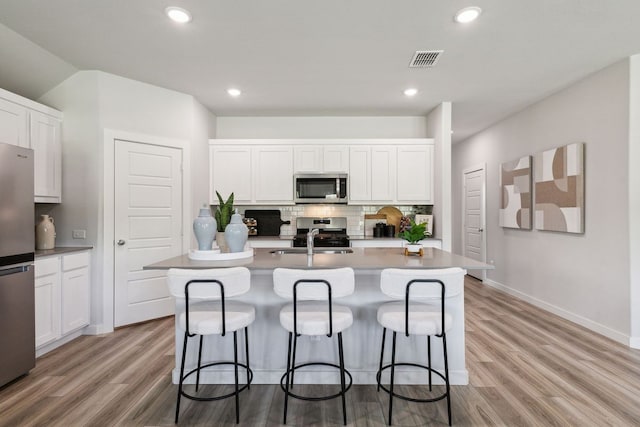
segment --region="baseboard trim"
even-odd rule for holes
[[[103,324],[91,324],[84,329],[83,334],[86,335],[99,335],[108,333],[112,333],[114,331],[113,328],[105,328]]]
[[[504,292],[517,298],[527,302],[539,308],[543,309],[604,336],[622,344],[635,348],[640,348],[634,346],[634,340],[636,346],[640,346],[640,338],[633,338],[582,316],[578,315],[529,295],[498,282],[490,279],[486,279],[482,282],[491,287]]]

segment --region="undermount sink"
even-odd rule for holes
[[[346,254],[353,253],[353,250],[349,248],[313,248],[313,254]],[[292,254],[307,254],[307,248],[289,248],[285,249],[279,249],[270,251],[271,254],[279,255]]]

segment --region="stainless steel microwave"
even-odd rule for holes
[[[347,174],[296,174],[294,177],[294,185],[295,203],[339,203],[346,204],[348,199],[347,196]]]

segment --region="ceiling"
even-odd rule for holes
[[[604,67],[640,51],[640,0],[561,0],[232,0],[0,0],[0,24],[45,50],[25,73],[21,70],[21,43],[0,42],[0,86],[10,90],[20,86],[36,98],[77,70],[96,69],[190,94],[219,116],[423,116],[442,101],[452,101],[454,141],[460,141],[511,114]],[[408,68],[408,64],[415,50],[445,50],[435,68]],[[480,6],[484,11],[477,21],[463,26],[452,21],[455,11],[470,5]],[[190,10],[194,19],[189,25],[178,25],[165,18],[164,8],[173,5]],[[233,85],[244,92],[239,98],[230,98],[225,90]],[[404,97],[403,89],[414,86],[420,92],[413,98]]]

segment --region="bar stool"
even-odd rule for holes
[[[345,394],[352,384],[351,374],[344,367],[342,331],[353,324],[353,316],[351,310],[347,307],[333,304],[333,298],[339,298],[353,294],[355,286],[353,268],[303,270],[276,268],[273,273],[274,290],[277,295],[292,301],[280,310],[280,324],[289,332],[287,368],[281,379],[281,387],[285,393],[283,424],[286,424],[288,401],[289,396],[302,400],[311,401],[329,400],[342,396],[343,422],[347,424]],[[341,385],[339,393],[323,396],[303,396],[292,392],[295,371],[306,366],[317,366],[319,365],[339,368]],[[296,365],[296,356],[297,338],[302,335],[311,336],[325,335],[330,337],[337,332],[339,361],[338,365],[324,362],[309,362]],[[346,386],[346,376],[350,378]]]
[[[178,423],[181,396],[198,401],[207,401],[220,400],[235,396],[236,423],[239,424],[239,393],[249,387],[253,377],[249,364],[248,325],[255,320],[255,310],[253,306],[244,303],[227,301],[227,299],[245,294],[250,290],[250,271],[244,267],[199,270],[169,269],[167,277],[170,292],[174,297],[185,299],[185,311],[177,315],[177,326],[184,331],[184,340],[180,370],[180,377],[176,404],[175,423]],[[201,370],[213,366],[234,365],[235,387],[234,392],[217,396],[200,397],[189,394],[183,390],[184,381],[196,372],[196,393],[198,390]],[[220,361],[201,366],[203,336],[217,334],[225,336],[227,332],[233,332],[234,346],[234,361]],[[184,374],[188,339],[195,336],[200,336],[197,367]],[[246,364],[238,363],[237,338],[237,331],[244,328],[245,338],[245,350]],[[243,367],[246,371],[247,383],[240,388],[238,382],[238,367]]]
[[[403,301],[386,303],[380,306],[377,312],[377,320],[384,327],[383,331],[379,369],[376,376],[378,391],[382,389],[389,394],[389,407],[388,424],[392,424],[393,397],[414,402],[434,402],[447,398],[448,423],[451,425],[450,389],[446,340],[446,332],[452,328],[452,316],[445,312],[445,298],[460,294],[463,289],[465,270],[458,268],[446,268],[448,269],[427,270],[384,269],[381,274],[381,289],[384,294],[394,299]],[[445,383],[445,393],[431,398],[411,398],[394,392],[395,366],[411,366],[428,370],[429,391],[432,391],[432,373],[443,379]],[[396,335],[399,331],[408,337],[412,335],[427,335],[427,365],[412,363],[396,363]],[[444,365],[444,374],[431,367],[431,336],[442,338]],[[390,328],[393,332],[391,363],[383,366],[386,331]],[[390,367],[390,385],[388,389],[381,384],[381,373]]]

